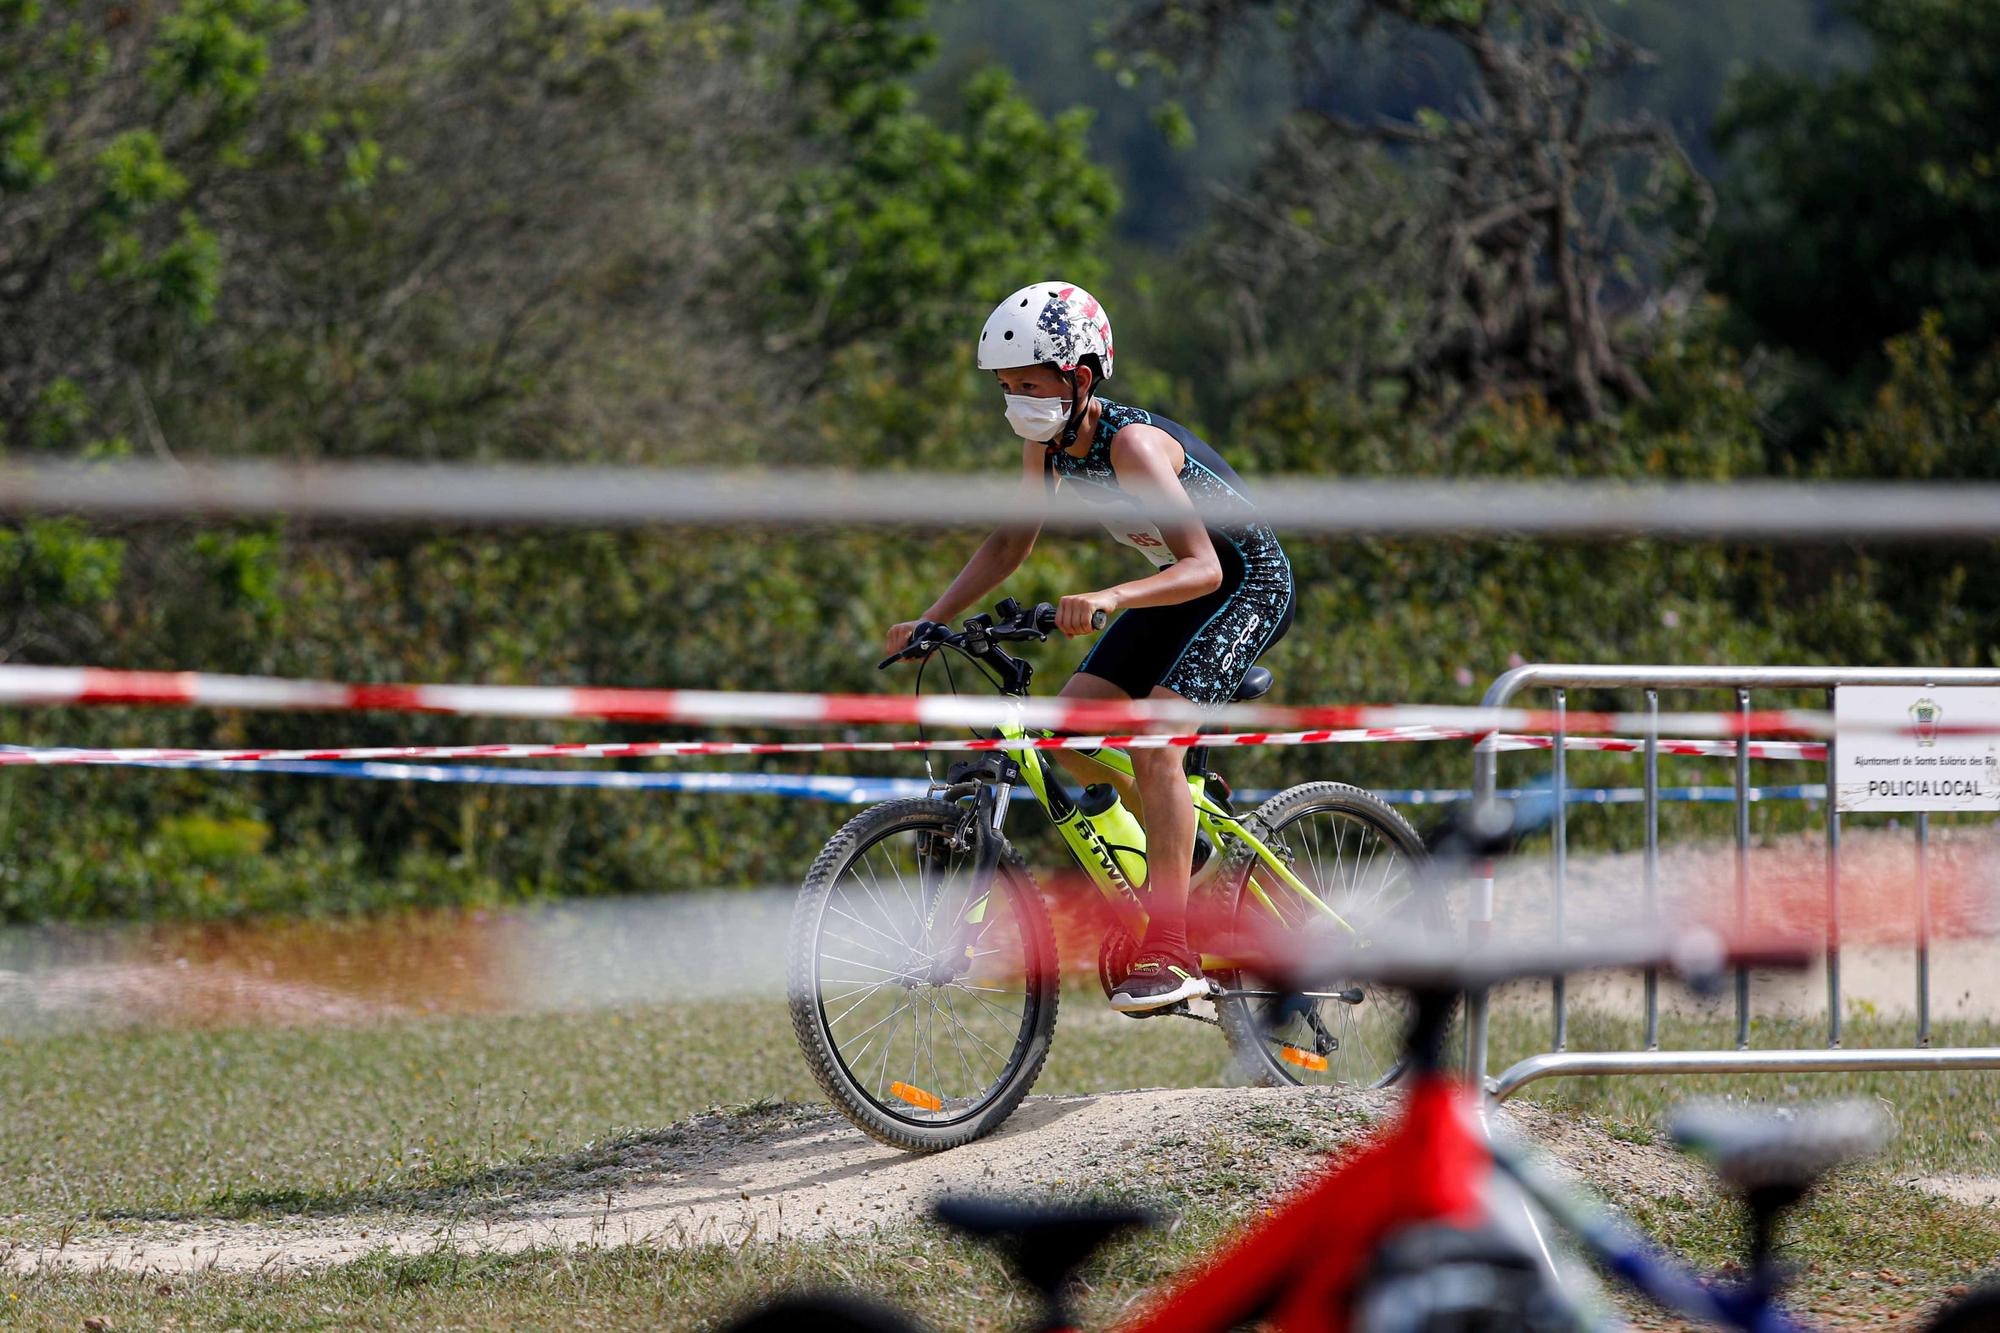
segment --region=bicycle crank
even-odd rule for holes
[[[1211,998],[1225,999],[1281,1000],[1290,997],[1308,1000],[1334,1000],[1351,1005],[1357,1006],[1365,1002],[1366,994],[1360,987],[1352,987],[1336,991],[1316,991],[1292,992],[1263,989],[1227,989],[1211,983]]]

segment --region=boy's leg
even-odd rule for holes
[[[1147,929],[1134,966],[1112,996],[1112,1006],[1128,1013],[1164,1007],[1206,991],[1197,956],[1187,937],[1187,903],[1196,825],[1195,813],[1184,769],[1184,752],[1174,748],[1139,748],[1131,751],[1139,794],[1151,816],[1146,824],[1148,850]],[[1156,687],[1149,699],[1188,702],[1173,691]]]
[[[1117,791],[1122,803],[1145,826],[1144,797],[1136,778],[1107,767],[1082,751],[1056,750],[1051,752],[1057,764],[1082,784],[1109,783]],[[1071,676],[1060,692],[1062,698],[1127,702],[1132,697],[1109,681],[1091,674],[1079,673]]]

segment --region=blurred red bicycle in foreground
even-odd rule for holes
[[[1525,951],[1452,949],[1435,941],[1302,950],[1295,935],[1259,969],[1299,994],[1323,988],[1329,978],[1399,988],[1411,995],[1411,1019],[1404,1038],[1405,1099],[1397,1115],[1359,1148],[1334,1162],[1115,1327],[1126,1333],[1218,1333],[1254,1322],[1298,1333],[1463,1333],[1616,1327],[1599,1309],[1592,1284],[1551,1268],[1546,1223],[1551,1218],[1579,1254],[1660,1309],[1709,1326],[1766,1333],[1810,1328],[1782,1308],[1787,1275],[1774,1240],[1777,1222],[1829,1172],[1877,1149],[1886,1135],[1872,1108],[1839,1104],[1798,1110],[1686,1109],[1672,1123],[1676,1140],[1705,1159],[1748,1216],[1750,1250],[1740,1276],[1703,1275],[1540,1169],[1526,1149],[1484,1127],[1482,1097],[1445,1064],[1445,1034],[1460,999],[1520,979],[1604,968],[1661,968],[1699,985],[1716,983],[1737,967],[1806,965],[1808,954],[1796,948],[1727,947],[1713,934],[1693,932],[1671,940]],[[946,1225],[996,1246],[1041,1300],[1039,1331],[1076,1328],[1067,1295],[1076,1270],[1114,1236],[1151,1221],[1144,1211],[1116,1204],[1055,1206],[970,1197],[939,1202],[934,1213]],[[733,1326],[733,1333],[789,1329],[911,1330],[916,1326],[893,1310],[845,1298],[797,1297],[755,1311]],[[1927,1326],[1936,1333],[2000,1329],[2000,1286],[1987,1286],[1960,1299]]]

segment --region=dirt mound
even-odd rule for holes
[[[820,1107],[781,1107],[703,1116],[659,1132],[563,1160],[497,1173],[475,1193],[421,1201],[410,1211],[266,1223],[171,1223],[112,1237],[94,1235],[60,1246],[16,1245],[9,1258],[17,1268],[45,1265],[171,1272],[199,1269],[256,1270],[343,1262],[376,1250],[415,1254],[446,1246],[508,1252],[536,1246],[733,1243],[755,1238],[825,1239],[908,1225],[937,1195],[954,1192],[1032,1193],[1129,1186],[1150,1176],[1213,1197],[1246,1202],[1288,1186],[1391,1107],[1388,1093],[1244,1088],[1136,1091],[1096,1097],[1031,1097],[998,1135],[948,1153],[917,1158],[880,1146]],[[1547,1147],[1556,1160],[1602,1187],[1658,1195],[1698,1193],[1701,1173],[1664,1148],[1618,1140],[1590,1122],[1559,1117],[1524,1103],[1498,1114]]]

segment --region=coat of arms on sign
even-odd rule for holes
[[[1920,747],[1934,747],[1937,740],[1937,730],[1943,709],[1932,699],[1924,698],[1915,702],[1909,709],[1917,742]]]

